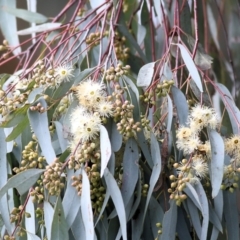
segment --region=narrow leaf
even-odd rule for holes
[[[138,72],[137,82],[137,86],[142,87],[147,87],[149,86],[151,82],[153,77],[154,71],[155,62],[151,62],[151,63],[146,64],[141,67],[139,73]]]
[[[130,138],[127,142],[125,146],[125,149],[123,159],[123,171],[122,184],[121,191],[123,199],[125,206],[127,205],[131,197],[134,193],[134,191],[136,184],[138,180],[138,166],[139,156],[138,147],[136,141],[132,138]]]
[[[187,50],[183,45],[179,44],[177,44],[177,45],[180,49],[183,60],[192,78],[192,80],[194,80],[200,91],[203,92],[203,89],[201,79],[196,66],[192,58]]]
[[[40,174],[44,172],[44,170],[38,169],[29,169],[24,171],[19,173],[20,174],[15,175],[9,179],[7,183],[1,188],[0,193],[0,198],[2,198],[5,193],[11,188],[16,188],[18,191],[20,195],[21,195],[28,191],[31,186],[35,184],[35,183],[38,179],[40,175]]]
[[[122,143],[122,136],[117,129],[116,123],[114,121],[112,124],[111,138],[111,142],[112,150],[115,152],[119,151],[120,147],[121,149]]]
[[[33,26],[29,28],[28,28],[18,31],[17,32],[18,35],[25,35],[32,34],[34,32],[40,32],[49,31],[59,28],[61,25],[61,23],[44,23],[44,24]]]
[[[56,129],[57,134],[59,142],[62,152],[63,152],[67,149],[68,145],[67,139],[65,138],[64,137],[63,131],[63,127],[61,123],[57,121],[54,121],[54,122]]]
[[[90,185],[88,177],[84,169],[82,169],[82,185],[81,204],[81,208],[82,218],[86,233],[86,240],[93,240],[94,238],[94,233],[93,216],[91,200],[90,195]]]
[[[67,223],[65,218],[63,209],[61,201],[61,197],[58,197],[54,209],[53,219],[51,227],[51,238],[49,239],[67,240],[69,239]]]
[[[114,178],[107,168],[106,168],[104,172],[104,176],[106,183],[108,189],[110,194],[116,210],[118,215],[119,220],[122,233],[122,236],[123,240],[127,240],[126,221],[126,217],[124,205],[120,190],[119,189],[115,179]]]
[[[40,113],[37,111],[33,111],[29,110],[28,113],[29,118],[31,126],[37,138],[41,148],[42,152],[48,163],[49,164],[53,162],[56,157],[53,147],[52,148],[51,138],[48,126],[47,112]],[[41,103],[42,107],[46,109],[47,105],[44,99],[40,99],[38,103]]]
[[[224,143],[222,138],[219,133],[218,134],[215,130],[209,129],[208,128],[208,133],[211,146],[211,155],[212,157],[210,161],[211,167],[210,174],[211,174],[212,192],[212,196],[214,199],[217,195],[220,189],[222,182],[224,170]]]
[[[108,133],[106,129],[103,125],[100,125],[100,141],[101,159],[101,174],[100,172],[101,177],[103,176],[105,168],[106,168],[109,160],[111,156],[111,144],[109,138]]]
[[[45,200],[43,205],[44,207],[44,220],[46,228],[46,232],[48,240],[49,239],[51,239],[51,228],[53,220],[53,217],[54,211],[50,203],[46,201]]]
[[[173,106],[171,98],[170,99],[169,95],[167,95],[168,103],[168,116],[167,120],[168,118],[167,123],[167,132],[170,133],[172,124],[173,114]]]
[[[9,6],[6,6],[2,9],[5,11],[15,16],[31,23],[33,22],[39,24],[46,22],[49,19],[43,15],[39,13],[33,12],[23,9],[21,9],[13,8]]]
[[[176,201],[171,200],[170,203],[170,209],[164,214],[162,226],[163,231],[161,236],[161,240],[166,240],[164,239],[171,240],[175,240],[175,235],[177,220],[177,206],[175,202]]]

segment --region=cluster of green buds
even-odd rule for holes
[[[108,35],[109,33],[108,31],[104,31],[101,37],[101,32],[94,32],[89,34],[86,39],[86,44],[91,45],[91,47],[99,45],[101,38],[102,37],[104,37]]]
[[[239,178],[240,168],[234,169],[234,168],[231,164],[227,166],[226,165],[224,173],[223,180],[221,187],[222,190],[227,190],[232,193],[237,189],[238,189],[239,185],[238,186]]]
[[[91,162],[91,164],[95,164],[95,163],[99,164],[101,155],[100,148],[100,143],[99,139],[96,138],[91,141],[87,141],[80,145],[77,149],[74,155],[71,156],[68,162],[68,168],[70,169],[74,169],[76,170],[80,168],[82,163],[89,162]]]
[[[66,111],[67,111],[70,104],[70,102],[68,96],[64,96],[61,100],[55,112],[56,114],[60,115],[66,113]]]
[[[26,218],[30,218],[31,216],[31,214],[27,212],[25,212],[22,205],[21,204],[18,208],[14,207],[10,214],[10,221],[11,223],[21,221],[23,216],[23,214]]]
[[[45,157],[41,156],[39,156],[38,151],[38,146],[36,142],[34,141],[30,141],[24,148],[24,149],[22,152],[22,158],[19,169],[16,167],[12,170],[16,173],[22,172],[23,171],[27,169],[36,168],[42,169],[45,167],[46,161]]]
[[[110,67],[107,71],[106,69],[105,77],[106,81],[113,81],[117,82],[121,76],[126,75],[129,73],[130,67],[129,65],[124,66],[122,65],[124,64],[120,63],[116,66],[118,67]]]
[[[126,39],[123,35],[122,38],[118,32],[115,32],[114,41],[114,48],[116,56],[116,57],[118,60],[123,62],[128,59],[129,55],[129,53],[130,49],[125,45]]]
[[[98,214],[101,210],[102,205],[105,197],[105,191],[106,191],[101,181],[101,179],[98,165],[96,164],[94,164],[90,167],[86,167],[85,170],[89,179],[90,185],[90,193],[93,211],[94,213]],[[75,187],[78,194],[80,196],[82,192],[82,176],[81,174],[77,176],[72,176],[72,186]]]
[[[147,184],[143,184],[142,189],[142,195],[143,197],[147,197],[148,189],[149,189],[149,185]]]
[[[153,240],[158,240],[160,235],[161,233],[162,235],[162,225],[159,221],[157,224],[156,222],[156,226],[158,230],[157,235],[157,237]]]
[[[39,103],[38,102],[36,106],[31,106],[30,109],[32,111],[39,111],[37,112],[41,113],[45,112],[46,109],[42,106],[40,102]]]
[[[43,184],[47,190],[48,190],[50,195],[59,195],[61,191],[64,187],[65,186],[64,181],[65,178],[61,175],[63,174],[62,171],[63,163],[60,162],[58,158],[56,158],[53,163],[47,166],[46,165],[46,170],[44,173]]]
[[[177,177],[174,175],[170,175],[169,178],[171,182],[171,186],[168,190],[168,191],[170,194],[170,199],[176,200],[175,201],[178,206],[180,206],[183,201],[187,198],[187,195],[183,193],[184,188],[186,187],[186,183],[190,181],[190,179],[186,177],[184,177],[183,173],[179,173]],[[179,165],[178,163],[174,163],[173,167],[178,169]],[[187,159],[184,159],[182,160],[183,164],[186,164]]]
[[[4,235],[4,240],[15,240],[16,239],[15,236]]]
[[[157,96],[157,97],[161,98],[159,97],[165,97],[168,93],[170,90],[172,86],[173,84],[174,86],[174,81],[172,80],[163,80],[161,83],[157,84],[157,85],[155,89]]]
[[[44,199],[44,194],[43,181],[44,175],[41,175],[41,178],[37,181],[37,185],[34,187],[30,193],[30,196],[33,198],[31,198],[33,202],[41,203]]]

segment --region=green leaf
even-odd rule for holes
[[[211,223],[212,223],[215,228],[217,228],[218,231],[222,232],[223,230],[222,225],[216,213],[210,204],[209,205],[209,219]]]
[[[103,125],[100,125],[100,142],[101,160],[101,169],[100,176],[102,177],[104,173],[104,171],[107,166],[109,160],[111,156],[111,144],[109,138],[108,133],[106,129]]]
[[[192,201],[199,209],[201,212],[202,210],[202,209],[201,205],[200,200],[196,191],[190,183],[186,183],[186,186],[183,191],[187,194],[187,195]]]
[[[170,99],[169,95],[167,95],[168,103],[168,110],[167,125],[167,131],[170,135],[171,128],[172,126],[173,112],[173,106],[171,98]]]
[[[81,169],[80,169],[74,173],[74,170],[68,170],[67,175],[67,185],[62,203],[66,220],[69,229],[71,227],[76,217],[81,204],[81,196],[78,196],[76,188],[72,186],[72,181],[71,177],[74,175],[79,175],[81,171]]]
[[[138,74],[137,81],[137,86],[140,87],[148,87],[151,83],[153,76],[154,72],[155,62],[150,62],[152,63],[148,63],[144,65],[140,68],[140,70]]]
[[[0,177],[0,187],[2,188],[6,184],[8,177],[8,171],[7,152],[7,145],[5,141],[5,134],[3,129],[1,127],[0,130]],[[9,195],[7,194],[0,199],[0,208],[1,216],[4,222],[4,224],[8,232],[9,232],[13,231],[13,227],[11,223],[10,222],[9,201]]]
[[[4,37],[8,42],[10,47],[15,47],[19,45],[19,39],[16,33],[17,33],[17,26],[16,17],[11,15],[3,10],[4,6],[5,8],[6,6],[15,8],[16,6],[16,0],[0,0],[0,27]],[[14,55],[21,53],[21,47],[18,47],[13,50]]]
[[[211,157],[210,164],[211,168],[210,171],[210,175],[212,190],[212,196],[214,199],[217,195],[220,189],[222,182],[224,171],[224,142],[222,138],[219,133],[218,134],[215,130],[209,129],[208,128],[208,132],[211,148]]]
[[[40,175],[44,172],[44,170],[38,169],[28,169],[10,178],[6,184],[1,188],[0,193],[0,198],[2,198],[7,191],[11,188],[16,188],[18,191],[20,195],[21,195],[28,191],[31,186],[33,186],[38,179]]]
[[[229,116],[231,122],[232,128],[234,134],[238,134],[240,129],[240,112],[236,105],[234,100],[231,95],[231,94],[227,88],[222,84],[218,83],[216,83],[216,89],[219,93],[221,99],[225,106]]]
[[[148,207],[149,202],[153,192],[155,186],[159,178],[161,171],[161,156],[159,144],[154,133],[151,132],[151,141],[150,145],[151,149],[151,155],[153,160],[153,164],[152,173],[150,179],[149,187],[146,202],[143,216],[143,220],[144,220]]]
[[[71,227],[73,235],[75,236],[75,240],[86,239],[86,231],[84,226],[81,210],[80,208],[77,212],[76,218],[75,219]]]
[[[179,239],[190,240],[192,240],[192,236],[190,234],[189,223],[188,218],[185,217],[185,213],[182,208],[178,208],[177,223],[176,231],[178,235]]]
[[[53,219],[51,227],[51,238],[49,239],[67,240],[69,239],[67,223],[65,218],[63,209],[61,201],[61,197],[58,197],[54,209]]]
[[[26,116],[27,110],[29,109],[29,105],[24,105],[23,107],[19,108],[18,109],[11,112],[5,117],[7,118],[4,118],[0,125],[2,127],[6,128],[13,127],[23,120]]]
[[[39,24],[46,22],[49,19],[43,15],[39,13],[33,12],[23,9],[19,9],[8,6],[6,6],[2,9],[5,11],[11,14],[28,22],[33,23],[31,22]]]
[[[10,74],[2,73],[4,74],[0,74],[0,86],[2,87],[4,83],[8,80],[11,75]]]
[[[111,137],[110,136],[112,149],[114,152],[118,152],[122,145],[122,136],[117,129],[117,126],[115,122],[112,122],[112,126]]]
[[[233,240],[240,239],[239,230],[239,221],[238,210],[237,212],[238,207],[236,191],[232,193],[228,192],[229,191],[225,191],[223,192],[224,202],[224,206],[223,210],[224,212],[224,216],[227,232],[228,240]]]
[[[26,208],[26,212],[29,213],[30,213],[31,217],[29,218],[25,218],[25,225],[27,233],[28,236],[28,233],[32,234],[29,239],[31,239],[32,235],[34,236],[36,232],[36,228],[35,215],[35,209],[34,204],[32,200],[32,197],[30,197],[29,201],[27,203]]]
[[[61,23],[56,23],[58,22],[53,23],[54,22],[50,23],[46,23],[38,25],[28,28],[18,31],[17,32],[18,35],[26,35],[31,34],[35,32],[38,33],[36,32],[41,32],[54,30],[60,27],[61,25]]]
[[[122,184],[121,191],[125,207],[128,203],[131,197],[134,193],[134,190],[136,186],[136,184],[138,180],[138,172],[139,166],[138,168],[139,154],[138,147],[136,142],[134,138],[129,138],[125,146],[125,149],[123,159],[123,169]]]
[[[127,240],[126,221],[126,217],[124,205],[120,190],[119,189],[115,179],[114,178],[107,168],[106,168],[104,172],[104,175],[105,181],[113,202],[118,215],[123,240]]]
[[[7,136],[6,141],[8,142],[13,140],[17,138],[24,130],[29,124],[29,120],[27,116],[25,116],[25,118],[15,127],[14,128],[11,133]]]
[[[188,103],[187,103],[185,95],[183,94],[181,90],[174,86],[172,86],[171,89],[173,99],[176,106],[177,113],[180,125],[185,125],[186,127],[188,115]]]
[[[75,80],[73,85],[75,86],[77,85],[82,81],[86,80],[90,74],[91,75],[96,69],[96,67],[91,68],[85,69],[84,70],[80,72],[78,76],[75,77]]]
[[[195,203],[189,198],[187,200],[187,205],[189,212],[190,218],[197,235],[200,240],[201,237],[201,223],[200,219],[199,212]]]
[[[37,99],[38,98],[40,97],[44,90],[44,89],[40,87],[38,88],[34,88],[30,93],[28,96],[28,102],[30,103],[34,103]]]
[[[209,209],[208,202],[204,188],[203,188],[201,183],[198,180],[194,185],[194,187],[197,193],[201,204],[202,210],[202,218],[203,216],[202,225],[201,236],[200,240],[206,240],[207,238],[208,229],[209,221]]]
[[[186,48],[186,47],[180,44],[176,44],[180,49],[183,60],[188,70],[190,75],[191,75],[193,82],[194,80],[196,84],[201,92],[203,92],[203,89],[201,79],[196,66],[192,58]]]
[[[43,206],[44,206],[43,210],[44,208],[44,221],[46,229],[46,234],[48,239],[51,239],[51,228],[53,220],[54,211],[50,203],[46,201],[45,200]]]
[[[177,206],[174,200],[171,200],[170,203],[170,209],[164,214],[162,226],[163,231],[161,235],[161,240],[166,240],[164,239],[171,240],[175,240],[175,236],[177,220]]]
[[[59,142],[62,152],[64,152],[68,147],[68,143],[66,138],[64,138],[63,131],[63,127],[61,123],[57,121],[54,121],[54,122],[56,129],[57,134]]]
[[[82,184],[81,203],[81,208],[82,218],[86,233],[86,240],[93,240],[94,238],[94,230],[92,206],[91,202],[90,193],[90,185],[88,177],[84,169],[82,169]]]
[[[49,165],[53,162],[56,157],[53,147],[52,148],[51,138],[48,126],[47,112],[40,113],[37,111],[33,111],[29,110],[28,112],[28,116],[30,121],[31,126],[38,140],[38,142],[41,148],[43,155],[46,159]],[[41,98],[38,102],[41,103],[42,107],[47,108],[47,105],[44,99]]]

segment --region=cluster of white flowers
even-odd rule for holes
[[[183,150],[184,154],[190,154],[194,152],[196,150],[204,147],[199,137],[199,133],[204,127],[208,127],[212,129],[216,129],[218,127],[219,123],[219,119],[214,109],[206,107],[207,106],[195,105],[197,106],[193,107],[189,115],[188,120],[188,125],[189,127],[182,126],[178,129],[177,134],[177,147],[181,150]]]
[[[76,88],[76,95],[79,101],[79,105],[73,112],[71,116],[71,132],[74,137],[70,148],[74,148],[79,141],[83,142],[90,141],[94,139],[98,136],[100,128],[100,124],[102,123],[104,118],[112,116],[113,112],[113,107],[111,102],[109,101],[105,91],[105,87],[102,83],[94,82],[90,79],[83,82],[78,86]]]
[[[177,131],[177,142],[176,142],[178,149],[182,150],[185,155],[190,155],[190,160],[181,164],[177,169],[178,173],[183,175],[183,177],[188,177],[193,183],[195,179],[201,179],[206,177],[208,173],[208,167],[207,160],[211,158],[211,148],[209,140],[203,143],[200,138],[200,133],[204,128],[208,128],[215,129],[219,126],[219,119],[216,113],[213,108],[206,107],[206,106],[197,105],[192,108],[188,117],[188,126],[181,126]]]

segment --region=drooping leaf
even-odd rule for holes
[[[112,150],[115,152],[119,151],[120,147],[121,149],[122,143],[122,136],[117,129],[117,126],[115,122],[112,123],[111,139],[110,137],[111,141]]]
[[[58,197],[54,208],[53,219],[51,227],[51,238],[49,239],[67,240],[69,239],[67,222],[66,221],[64,214],[63,208],[61,200],[61,197]]]
[[[184,213],[183,208],[178,208],[178,213],[177,213],[178,215],[176,231],[178,235],[179,239],[190,240],[192,240],[192,236],[190,234],[190,229],[189,222],[187,217],[185,217],[185,211]]]
[[[9,44],[12,48],[16,47],[18,47],[17,48],[13,49],[14,56],[20,53],[21,51],[21,47],[19,47],[16,46],[19,46],[19,39],[16,33],[17,33],[17,26],[16,17],[11,15],[3,10],[4,6],[6,6],[16,8],[16,0],[0,0],[0,27],[5,39],[7,40]]]
[[[174,102],[174,103],[176,106],[177,113],[180,125],[186,125],[187,123],[188,111],[188,104],[186,100],[186,98],[182,92],[182,91],[177,88],[178,87],[172,86],[171,89],[172,94]]]
[[[32,34],[34,32],[40,32],[49,31],[59,28],[61,25],[61,23],[54,22],[56,23],[46,23],[34,26],[32,26],[32,27],[17,31],[17,34],[20,35],[25,35]]]
[[[41,113],[37,111],[33,111],[29,110],[28,112],[28,116],[30,121],[31,126],[38,140],[38,142],[41,148],[43,155],[46,159],[49,165],[53,162],[56,157],[54,150],[52,146],[50,132],[49,133],[48,123],[47,112],[45,112]],[[47,109],[47,104],[43,98],[42,97],[39,101],[43,108]]]
[[[220,189],[222,182],[224,170],[224,155],[225,157],[224,148],[224,143],[222,138],[219,133],[218,134],[215,130],[209,129],[208,128],[208,133],[211,146],[211,158],[210,162],[211,166],[210,175],[212,190],[212,196],[214,199],[217,195]]]
[[[40,87],[38,88],[33,89],[28,96],[28,102],[31,103],[35,102],[37,99],[38,98],[39,98],[44,90],[44,89]]]
[[[161,235],[161,240],[165,240],[166,239],[171,240],[175,240],[175,235],[177,220],[177,206],[175,202],[176,201],[171,200],[170,203],[170,209],[166,212],[165,213],[163,219],[162,227],[163,231]]]
[[[34,204],[32,200],[32,198],[31,196],[27,203],[26,208],[26,212],[29,213],[30,213],[31,217],[29,218],[25,218],[25,225],[27,232],[33,235],[35,235],[36,231],[35,215],[35,211]],[[30,237],[32,236],[30,236],[29,239],[31,239]]]
[[[138,74],[137,81],[137,86],[142,87],[147,87],[149,86],[151,82],[153,77],[154,71],[155,62],[150,62],[152,63],[148,63],[144,65],[140,68],[140,70]]]
[[[151,150],[151,154],[154,166],[153,164],[153,166],[151,175],[150,179],[149,188],[148,190],[146,202],[144,210],[143,219],[144,220],[148,207],[149,202],[153,192],[155,186],[160,176],[161,170],[161,157],[159,144],[154,133],[151,132],[151,146],[150,144]]]
[[[136,184],[138,180],[138,168],[139,154],[138,147],[136,141],[132,138],[130,138],[127,142],[125,146],[125,149],[123,159],[123,171],[122,184],[121,191],[123,199],[125,206],[127,205],[131,197],[134,193],[134,191]]]
[[[48,19],[48,18],[41,14],[36,12],[33,12],[23,9],[14,8],[9,6],[5,6],[4,8],[3,6],[3,10],[15,16],[31,23],[33,22],[39,24],[46,22]]]
[[[67,139],[65,137],[64,139],[63,131],[63,127],[61,123],[57,121],[54,121],[54,122],[56,129],[57,134],[59,142],[62,152],[63,152],[67,149],[68,145]]]
[[[16,139],[24,130],[29,124],[29,120],[27,116],[15,127],[14,128],[10,134],[6,137],[6,141],[8,142]]]
[[[114,178],[107,168],[106,168],[104,172],[104,176],[106,183],[107,187],[109,190],[110,195],[113,201],[115,208],[117,212],[120,224],[122,235],[123,240],[127,240],[126,221],[126,217],[124,205],[120,190],[119,189],[115,179]]]
[[[103,125],[100,125],[100,141],[101,159],[101,171],[100,176],[102,177],[104,173],[104,171],[107,166],[109,160],[111,156],[111,144],[109,138],[108,133],[106,129]]]
[[[237,199],[236,192],[232,193],[228,192],[229,191],[225,191],[223,192],[224,202],[224,209],[223,207],[225,222],[227,231],[228,239],[231,240],[239,239],[240,235],[239,234],[239,224],[238,211],[235,209],[238,209],[237,204]]]
[[[199,213],[196,205],[190,198],[188,199],[187,200],[187,205],[189,212],[189,216],[190,214],[191,221],[193,225],[194,229],[195,230],[197,235],[200,240],[201,236],[201,223]]]
[[[209,205],[209,219],[211,223],[212,223],[215,228],[217,228],[218,231],[222,232],[223,230],[222,225],[216,213],[212,207],[213,206]]]
[[[45,200],[43,205],[44,213],[44,220],[46,228],[46,234],[48,239],[51,239],[51,228],[53,220],[54,210],[50,203],[46,201]]]
[[[44,170],[38,169],[28,169],[10,178],[6,184],[1,188],[0,193],[0,198],[2,198],[5,193],[11,188],[16,188],[18,191],[20,195],[21,195],[28,191],[31,186],[37,181],[40,175],[40,174],[44,172]]]
[[[72,186],[72,182],[71,177],[74,175],[78,176],[81,172],[81,169],[79,169],[75,174],[73,170],[69,170],[67,174],[67,185],[62,203],[64,211],[64,213],[68,227],[69,228],[71,227],[76,217],[81,204],[81,196],[78,195],[75,187]]]
[[[75,236],[75,240],[80,239],[86,239],[86,232],[83,221],[81,210],[81,208],[80,208],[77,213],[76,217],[71,227],[73,235]]]
[[[221,99],[225,106],[229,116],[231,122],[232,128],[234,134],[239,134],[240,130],[240,112],[236,105],[234,100],[231,95],[231,94],[227,88],[222,84],[218,83],[216,83],[217,88],[216,89],[219,93]]]
[[[94,238],[94,228],[92,208],[91,200],[90,195],[90,185],[88,177],[84,169],[82,169],[82,184],[81,203],[81,208],[82,218],[86,233],[86,240],[93,240]]]
[[[208,229],[209,221],[209,209],[208,202],[205,191],[203,188],[202,183],[201,185],[200,181],[197,181],[194,185],[194,187],[197,193],[201,204],[202,210],[202,215],[203,219],[202,224],[201,236],[200,240],[206,240],[207,238]]]
[[[172,124],[173,114],[173,106],[171,98],[170,99],[169,95],[167,95],[168,103],[168,116],[167,120],[168,118],[167,123],[167,132],[170,133]]]
[[[76,86],[77,85],[82,81],[87,79],[89,75],[90,75],[97,69],[95,67],[91,68],[85,69],[79,73],[76,77],[74,81],[74,84],[72,85]]]
[[[183,45],[179,44],[176,45],[180,48],[180,49],[183,60],[188,70],[190,75],[191,75],[192,79],[197,85],[200,91],[203,92],[203,89],[201,79],[198,72],[197,68],[192,58],[187,50]]]

